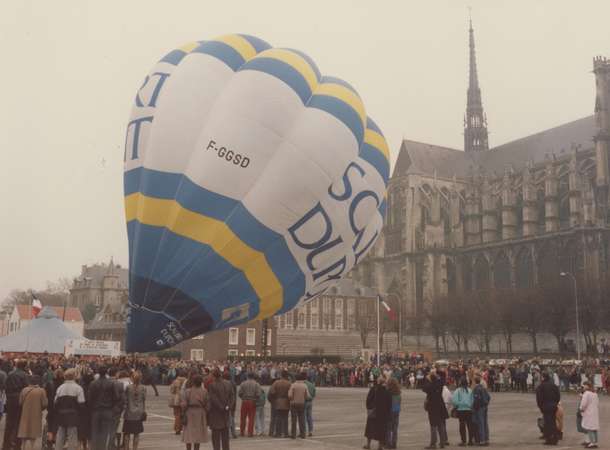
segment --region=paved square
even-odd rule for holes
[[[364,406],[367,390],[359,388],[318,388],[314,408],[314,437],[304,440],[278,439],[265,437],[251,438],[239,438],[231,441],[231,449],[237,449],[361,449],[364,442],[363,433],[366,417]],[[539,434],[535,421],[540,415],[536,407],[534,394],[500,393],[493,395],[489,413],[491,440],[491,447],[510,449],[547,449],[538,438]],[[157,399],[149,388],[148,420],[145,424],[145,432],[141,439],[140,449],[173,449],[184,448],[178,437],[171,433],[172,421],[170,410],[167,406],[166,388],[162,388]],[[414,390],[403,390],[403,401],[400,419],[398,448],[422,448],[428,444],[429,434],[427,416],[423,409],[424,394]],[[584,436],[576,432],[575,416],[577,396],[573,394],[565,394],[562,401],[565,409],[564,438],[555,449],[572,449],[583,448],[579,445]],[[605,426],[610,420],[610,396],[600,396],[600,420],[602,427],[599,434],[601,448],[610,448],[610,430]],[[453,449],[459,442],[458,421],[451,418],[448,422],[449,438]],[[268,430],[269,409],[267,405],[266,422]],[[211,448],[210,442],[201,448]]]

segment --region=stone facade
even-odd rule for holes
[[[369,255],[352,272],[353,278],[379,292],[397,292],[403,301],[403,328],[411,318],[420,322],[433,299],[444,295],[496,288],[513,289],[556,284],[560,282],[560,272],[569,272],[577,277],[582,289],[602,290],[608,285],[610,272],[609,175],[608,144],[610,137],[610,60],[598,57],[593,62],[596,86],[595,114],[488,150],[487,146],[487,124],[482,107],[474,58],[474,36],[471,28],[471,73],[465,124],[466,152],[404,139],[388,188],[388,203],[384,232]]]

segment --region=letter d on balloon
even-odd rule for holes
[[[294,241],[299,247],[310,250],[323,245],[329,240],[332,234],[332,224],[330,218],[319,201],[317,204],[292,226],[288,228],[289,233]],[[323,226],[320,229],[321,238],[316,239],[317,236],[310,238],[310,236],[303,236],[299,239],[298,232],[301,228],[306,227],[307,231],[317,228],[315,225],[316,218],[320,218],[323,222]],[[312,224],[308,227],[306,226]]]

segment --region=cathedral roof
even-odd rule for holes
[[[593,138],[596,133],[595,117],[592,115],[529,136],[506,143],[484,152],[478,152],[474,154],[468,154],[460,150],[408,140],[403,140],[397,161],[393,173],[393,177],[412,174],[418,174],[432,176],[436,173],[438,177],[450,178],[454,176],[464,179],[475,166],[480,166],[486,171],[491,172],[496,171],[500,173],[507,167],[511,166],[515,169],[523,168],[529,160],[535,163],[542,162],[547,154],[554,153],[559,156],[562,150],[569,151],[572,145],[580,146],[582,150],[592,149],[593,145]]]

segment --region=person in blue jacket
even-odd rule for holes
[[[470,445],[474,445],[475,439],[475,432],[472,420],[473,395],[472,390],[468,388],[468,382],[465,377],[460,380],[460,385],[454,392],[452,398],[452,404],[457,412],[457,416],[459,420],[459,428],[461,440],[460,446]],[[469,440],[465,440],[467,436]]]

